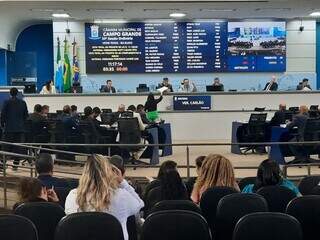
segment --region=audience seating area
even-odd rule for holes
[[[199,206],[188,200],[178,200],[154,201],[145,219],[141,232],[137,233],[134,215],[127,220],[127,226],[130,240],[140,239],[145,240],[175,240],[179,239],[190,240],[198,239],[203,240],[279,240],[287,239],[294,240],[312,240],[317,234],[317,230],[320,225],[320,195],[312,195],[312,189],[317,188],[319,176],[311,176],[301,180],[299,187],[303,196],[297,197],[289,190],[282,187],[264,187],[256,193],[239,193],[230,187],[216,187],[208,189],[202,196]],[[13,215],[0,215],[0,231],[4,239],[15,240],[21,239],[34,240],[80,240],[97,239],[120,240],[124,239],[121,226],[116,218],[106,213],[91,212],[77,213],[65,216],[64,210],[57,204],[45,202],[24,203],[16,208]],[[253,178],[245,178],[240,181],[241,186],[244,182],[252,184]],[[152,182],[153,187],[150,191],[158,187]]]

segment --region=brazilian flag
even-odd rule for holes
[[[64,45],[64,68],[63,83],[64,81],[63,88],[63,92],[66,93],[70,93],[71,91],[71,77],[72,79],[71,67],[69,57],[69,49],[68,42],[65,38]]]

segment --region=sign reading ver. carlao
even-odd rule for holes
[[[173,99],[173,109],[176,110],[186,110],[184,111],[193,110],[211,110],[211,96],[201,96],[193,95],[191,96],[174,96]]]

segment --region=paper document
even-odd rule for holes
[[[168,87],[164,87],[166,86],[162,87],[156,90],[158,91],[162,94],[164,92],[168,90]]]

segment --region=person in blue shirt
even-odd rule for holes
[[[258,168],[256,181],[255,184],[249,184],[241,191],[244,193],[253,193],[257,192],[260,188],[268,186],[272,186],[277,185],[285,187],[293,191],[297,196],[301,195],[298,189],[292,182],[288,180],[283,178],[281,175],[281,171],[279,166],[275,161],[267,159],[262,162]]]
[[[48,188],[49,189],[58,187],[63,188],[68,188],[70,187],[67,181],[66,180],[57,178],[53,176],[54,160],[53,162],[52,156],[48,153],[40,153],[39,157],[36,159],[35,163],[35,167],[38,174],[38,178],[44,186]]]

